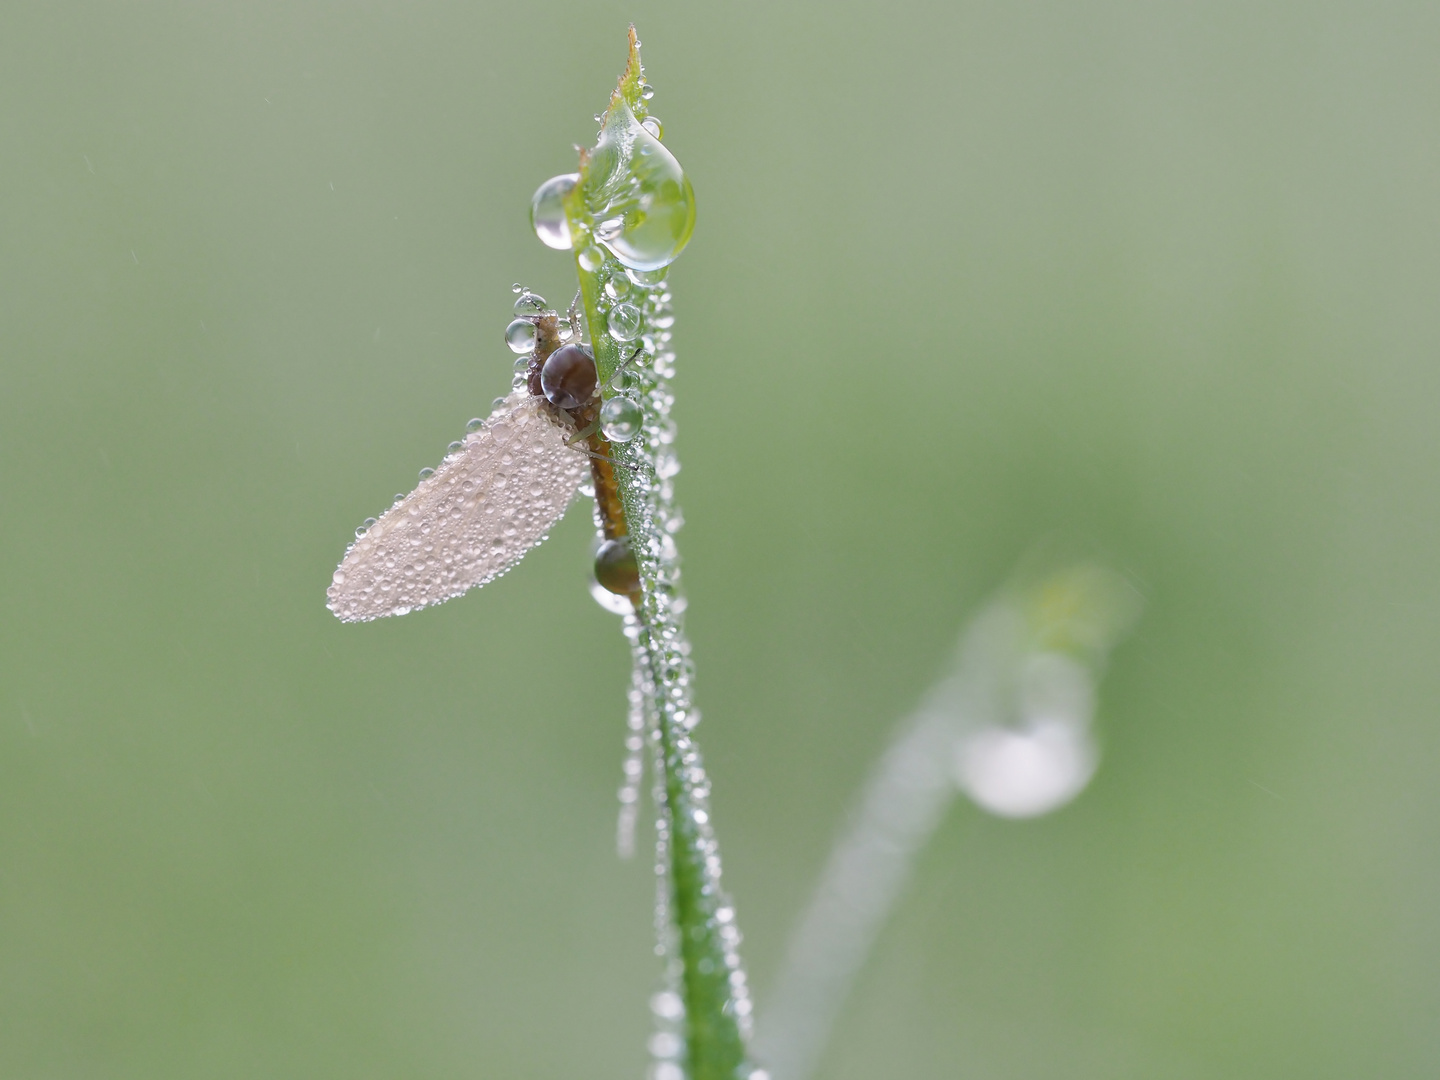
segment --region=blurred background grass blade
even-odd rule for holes
[[[457,3],[126,5],[78,2],[0,8],[0,907],[0,1076],[125,1079],[642,1076],[655,970],[648,862],[615,859],[612,821],[629,657],[611,616],[585,595],[591,522],[573,513],[513,572],[469,599],[360,631],[324,610],[324,587],[348,536],[508,386],[511,282],[565,300],[574,272],[538,242],[522,210],[542,177],[569,171],[596,131],[586,104],[615,77],[614,36],[640,24],[666,137],[702,199],[700,225],[674,274],[685,577],[709,772],[756,1000],[763,1001],[854,791],[953,648],[957,613],[976,608],[1038,535],[1083,535],[1140,582],[1148,608],[1105,678],[1105,760],[1081,799],[1028,823],[957,811],[936,828],[835,1025],[826,1080],[1024,1076],[1093,1080],[1339,1080],[1440,1075],[1440,723],[1440,428],[1439,7],[1432,3],[706,5]]]
[[[1033,558],[1014,580],[975,614],[959,641],[952,670],[930,688],[916,712],[901,722],[868,778],[789,942],[775,987],[760,1018],[755,1049],[776,1080],[807,1080],[822,1059],[825,1044],[850,987],[906,885],[917,858],[961,788],[986,810],[1005,817],[1028,818],[1054,811],[1078,795],[1094,774],[1097,752],[1090,730],[1100,675],[1110,650],[1138,613],[1139,595],[1121,576],[1092,563],[1040,569]]]

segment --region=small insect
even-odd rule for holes
[[[505,334],[513,349],[529,350],[514,391],[452,448],[436,470],[426,470],[419,485],[356,533],[327,590],[327,607],[344,622],[356,622],[403,614],[452,598],[501,576],[543,540],[568,507],[588,471],[594,485],[596,518],[603,540],[596,578],[609,591],[637,598],[638,578],[614,470],[616,465],[600,425],[601,394],[593,354],[581,343],[579,311],[573,303],[566,321],[527,290],[517,303],[517,317]]]

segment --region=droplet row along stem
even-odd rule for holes
[[[639,396],[644,418],[644,434],[612,448],[624,467],[618,470],[622,498],[641,581],[641,603],[626,626],[645,676],[641,679],[654,720],[649,733],[654,742],[660,835],[671,932],[662,934],[662,944],[678,949],[679,991],[684,1005],[689,1080],[731,1080],[745,1073],[744,1031],[748,1029],[750,1006],[736,948],[733,909],[721,890],[718,845],[709,822],[708,781],[689,729],[694,723],[689,659],[674,589],[675,545],[671,530],[679,524],[669,505],[675,468],[669,412],[668,365],[656,362],[666,340],[653,342],[655,356]],[[611,382],[631,350],[609,332],[607,315],[617,298],[604,296],[604,275],[622,271],[612,264],[589,270],[576,258],[588,325],[605,329],[591,335],[603,396],[614,401],[620,394]],[[669,339],[668,305],[658,305],[664,329],[652,325],[651,303],[639,306],[645,314],[642,331],[659,331]]]

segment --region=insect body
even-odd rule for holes
[[[525,317],[534,327],[534,346],[516,389],[408,495],[400,498],[349,546],[327,590],[327,607],[343,621],[355,622],[402,614],[455,597],[506,572],[543,539],[564,512],[588,470],[594,482],[597,518],[611,563],[627,532],[608,444],[597,428],[600,402],[594,359],[580,343],[562,344],[558,314],[549,310]],[[638,587],[633,576],[609,574],[601,582],[617,593]]]

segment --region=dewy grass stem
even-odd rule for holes
[[[674,536],[681,522],[673,501],[673,479],[679,468],[673,449],[671,315],[666,269],[688,241],[694,218],[693,193],[677,162],[661,142],[659,124],[648,117],[649,86],[645,83],[633,26],[627,68],[605,114],[596,148],[582,152],[578,180],[564,196],[565,216],[575,255],[581,300],[604,399],[623,397],[637,405],[644,420],[637,436],[608,443],[639,581],[626,622],[656,777],[657,871],[660,875],[660,943],[672,989],[657,996],[656,1076],[686,1075],[692,1080],[733,1080],[759,1073],[747,1064],[744,1043],[750,1025],[750,999],[737,951],[740,939],[733,908],[722,891],[720,854],[709,816],[709,781],[690,731],[699,718],[692,701],[693,666],[680,618],[685,605],[678,591],[679,568]]]

